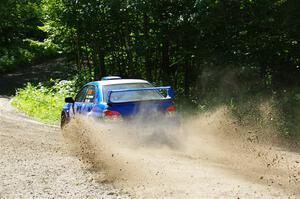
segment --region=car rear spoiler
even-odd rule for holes
[[[110,98],[111,98],[112,93],[116,93],[129,92],[134,92],[141,91],[139,92],[148,91],[161,91],[166,90],[167,92],[167,96],[163,99],[172,99],[173,97],[173,91],[171,87],[170,86],[166,86],[164,87],[157,87],[141,88],[127,89],[111,90],[108,91],[108,103],[113,103]]]

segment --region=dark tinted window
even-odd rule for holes
[[[158,91],[154,90],[152,91],[141,91],[121,92],[113,93],[111,96],[111,101],[116,102],[134,101],[147,100],[162,99],[163,97]],[[103,86],[103,89],[104,101],[107,102],[108,92],[110,90],[130,89],[139,88],[147,88],[154,87],[150,84],[146,83],[128,83],[124,84],[108,85]]]
[[[75,98],[75,102],[83,102],[84,101],[86,92],[88,88],[88,86],[87,86],[83,88],[78,92],[78,93]]]

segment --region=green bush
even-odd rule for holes
[[[33,117],[42,122],[53,124],[57,124],[60,120],[60,115],[62,108],[64,104],[64,98],[68,96],[74,96],[76,91],[80,89],[84,84],[92,80],[90,75],[88,69],[83,69],[78,71],[73,71],[72,80],[50,80],[49,82],[39,83],[38,85],[34,85],[30,83],[27,83],[24,88],[19,88],[17,91],[15,96],[12,101],[12,105],[21,111],[32,117]]]
[[[26,113],[28,115],[35,118],[40,121],[52,124],[57,124],[60,119],[60,115],[64,102],[64,98],[67,96],[74,96],[74,81],[70,81],[62,80],[63,81],[55,80],[51,80],[48,85],[40,83],[36,86],[28,82],[25,87],[18,89],[15,97],[13,98],[12,105],[21,111]]]

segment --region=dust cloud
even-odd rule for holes
[[[77,118],[72,120],[64,130],[63,134],[71,152],[81,160],[88,169],[105,174],[105,179],[100,179],[101,182],[109,182],[138,198],[207,198],[218,197],[285,198],[294,198],[299,197],[300,165],[300,153],[292,152],[279,147],[281,142],[275,131],[274,127],[270,125],[254,125],[248,128],[242,126],[231,114],[226,107],[221,107],[213,112],[186,117],[178,122],[167,123],[170,119],[146,122],[142,118],[128,122],[121,122],[113,120],[103,122],[88,118]],[[262,104],[260,110],[267,118],[269,110],[267,105]]]

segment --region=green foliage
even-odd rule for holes
[[[227,104],[237,115],[243,114],[247,108],[240,108],[239,102],[245,102],[249,96],[257,96],[257,100],[267,95],[286,90],[294,90],[299,88],[300,70],[300,25],[299,14],[300,4],[298,0],[265,0],[261,1],[247,0],[229,0],[225,1],[213,0],[171,0],[157,1],[143,0],[139,1],[133,0],[83,0],[79,1],[71,0],[8,0],[0,2],[0,25],[0,72],[14,66],[31,63],[50,54],[57,52],[68,58],[75,63],[73,71],[77,86],[91,80],[96,80],[105,75],[119,75],[125,78],[143,78],[160,85],[165,84],[171,85],[175,90],[177,101],[194,109],[206,110],[218,105]],[[285,111],[295,105],[295,101],[286,100],[279,108]],[[291,115],[297,115],[296,111],[290,111]],[[297,121],[292,124],[297,126]]]
[[[155,82],[161,81],[165,84],[170,84],[177,89],[186,98],[198,102],[193,93],[203,93],[203,84],[196,88],[192,85],[201,84],[201,79],[206,68],[213,68],[217,71],[225,69],[243,72],[259,74],[258,80],[268,88],[280,88],[297,84],[300,76],[299,64],[300,60],[298,51],[300,42],[299,34],[296,34],[300,27],[298,18],[292,16],[298,16],[299,2],[294,0],[288,1],[279,0],[251,1],[247,0],[237,1],[232,0],[226,1],[204,0],[189,1],[185,0],[171,1],[127,1],[101,0],[97,1],[43,0],[44,27],[51,39],[63,48],[65,53],[71,55],[76,62],[78,69],[87,68],[93,72],[95,79],[108,74],[119,74],[125,77],[142,77]]]
[[[40,27],[42,24],[41,18],[40,1],[34,0],[6,0],[0,2],[0,73],[1,73],[13,70],[17,67],[25,66],[57,54],[58,46],[52,43],[46,37],[46,35]]]
[[[171,85],[178,90],[181,95],[188,99],[197,103],[199,98],[194,93],[203,93],[203,87],[201,83],[204,71],[208,68],[213,68],[217,71],[225,69],[241,72],[247,70],[247,74],[258,73],[260,82],[269,88],[274,89],[297,85],[300,74],[299,67],[300,63],[299,50],[300,45],[298,12],[300,5],[298,0],[275,0],[255,1],[243,0],[239,1],[231,0],[226,1],[204,0],[149,1],[91,0],[78,1],[68,0],[45,0],[41,1],[33,0],[9,0],[1,2],[0,18],[5,19],[0,22],[0,41],[1,45],[0,66],[4,68],[22,63],[31,63],[36,57],[45,53],[38,54],[31,50],[31,44],[38,46],[42,44],[53,51],[57,51],[74,60],[78,71],[87,68],[96,80],[107,74],[118,74],[124,77],[141,77],[153,81]],[[28,40],[30,44],[24,45]]]
[[[61,109],[62,109],[64,102],[64,98],[67,96],[74,96],[74,81],[65,81],[51,80],[49,84],[47,85],[39,83],[39,84],[35,86],[29,83],[23,88],[18,89],[16,95],[13,99],[12,104],[14,106],[21,111],[26,113],[26,114],[39,120],[48,123],[57,124],[60,120]]]

